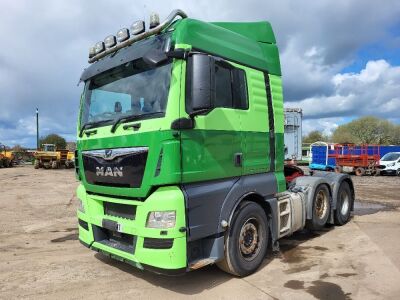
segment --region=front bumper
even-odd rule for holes
[[[177,187],[160,187],[144,201],[122,199],[100,195],[88,194],[82,184],[77,188],[77,196],[83,202],[84,212],[78,209],[77,214],[79,221],[79,239],[81,243],[90,248],[118,260],[126,262],[141,269],[148,269],[157,273],[174,274],[186,271],[187,264],[186,243],[186,227],[184,197],[181,190]],[[176,210],[176,222],[174,228],[163,229],[145,228],[147,217],[150,211],[169,211]],[[135,212],[133,218],[127,218],[126,215],[111,214],[104,209],[107,203],[121,204],[134,207]],[[118,229],[113,229],[108,226],[109,223],[118,225]]]

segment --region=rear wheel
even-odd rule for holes
[[[267,217],[262,207],[254,202],[244,202],[237,210],[234,215],[232,225],[229,230],[225,239],[225,256],[223,261],[217,263],[217,266],[224,271],[241,277],[246,276],[256,271],[261,264],[266,254],[268,243],[268,226]]]
[[[342,182],[339,188],[337,201],[336,208],[334,216],[335,225],[342,225],[346,224],[349,220],[350,219],[351,207],[353,204],[354,199],[349,185],[346,181]]]
[[[331,206],[330,205],[330,195],[328,187],[325,185],[319,185],[316,189],[314,194],[312,212],[312,219],[307,221],[306,225],[308,229],[315,230],[319,230],[323,228],[326,224],[328,220],[329,215]]]
[[[355,173],[357,176],[361,176],[365,175],[365,169],[361,167],[357,167],[359,168],[356,168]]]

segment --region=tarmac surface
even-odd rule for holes
[[[320,232],[303,231],[280,241],[280,251],[276,253],[269,252],[261,268],[254,274],[245,278],[236,278],[221,271],[215,266],[209,266],[179,277],[167,277],[138,270],[131,266],[105,257],[82,246],[78,240],[76,212],[77,203],[75,192],[77,185],[73,170],[35,170],[31,165],[0,170],[0,299],[82,299],[150,298],[179,299],[189,296],[207,299],[400,299],[400,177],[353,177],[356,189],[356,208],[352,220],[344,226],[327,228]]]

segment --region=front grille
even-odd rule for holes
[[[106,215],[124,218],[133,220],[135,219],[136,211],[136,206],[109,202],[103,202],[104,214]]]
[[[144,248],[157,249],[170,249],[173,245],[173,239],[167,239],[149,238],[144,238],[144,242],[143,246]]]
[[[89,184],[126,188],[137,188],[141,186],[146,164],[148,153],[148,147],[135,147],[133,148],[121,148],[97,150],[85,151],[82,152],[82,158],[86,180]]]
[[[94,225],[92,226],[93,230],[94,238],[95,242],[98,242],[107,246],[132,254],[134,254],[135,250],[136,240],[136,236],[111,230]]]

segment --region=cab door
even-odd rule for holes
[[[242,117],[247,105],[247,94],[245,90],[245,76],[244,71],[225,61],[203,54],[198,54],[190,57],[187,62],[185,109],[181,114],[186,117],[190,114],[196,114],[191,118],[195,122],[192,130],[181,130],[182,156],[182,182],[197,182],[238,177],[243,174],[243,146]],[[202,103],[198,103],[199,93],[200,99]]]

